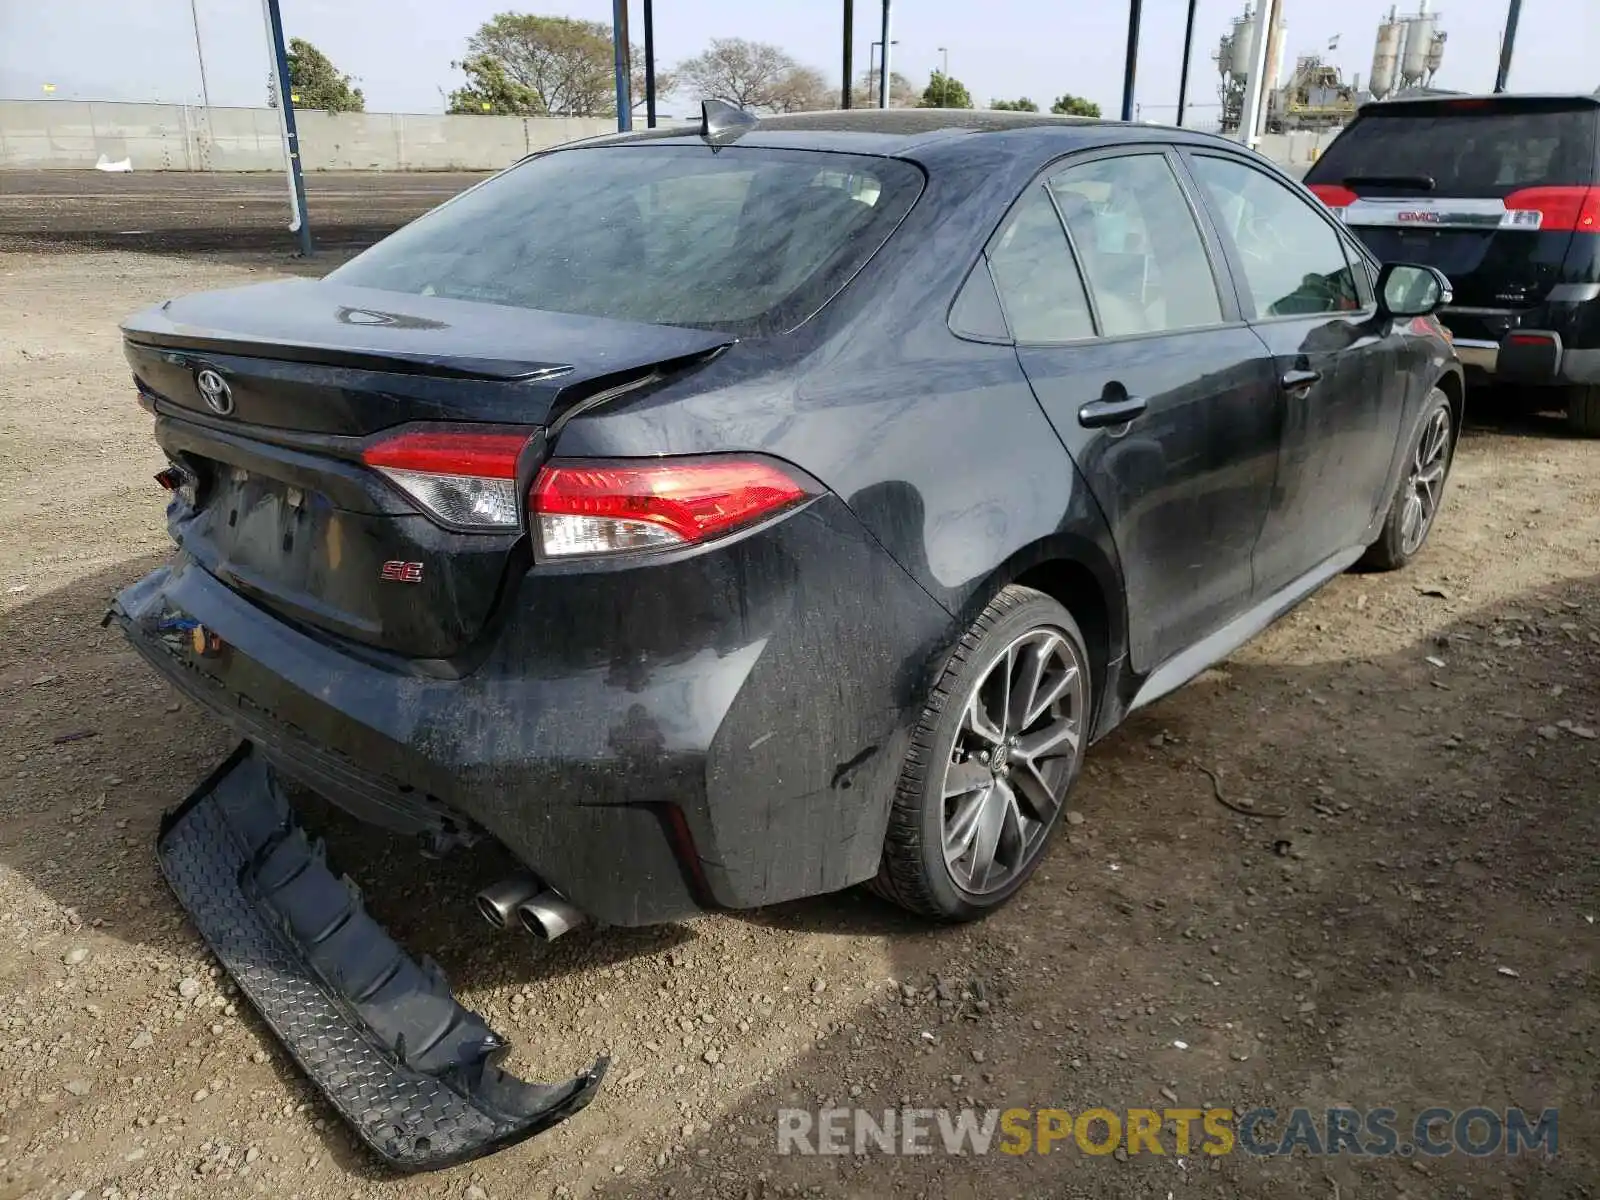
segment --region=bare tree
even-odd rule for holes
[[[800,64],[780,47],[738,39],[713,39],[706,51],[679,64],[676,72],[680,86],[694,99],[714,99],[745,109],[775,112],[794,112],[826,106],[827,82],[821,73]]]

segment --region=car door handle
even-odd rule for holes
[[[1078,412],[1078,423],[1085,428],[1100,428],[1126,424],[1144,413],[1148,402],[1142,397],[1124,395],[1114,399],[1102,399],[1089,402],[1081,406]]]
[[[1314,384],[1321,380],[1322,374],[1319,370],[1290,370],[1281,377],[1280,384],[1282,389],[1291,395],[1302,396],[1306,394]]]

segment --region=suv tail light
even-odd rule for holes
[[[516,483],[518,458],[529,440],[528,432],[415,431],[398,434],[367,447],[362,453],[362,463],[375,469],[426,511],[447,524],[461,528],[492,530],[513,530],[521,527]]]
[[[1309,184],[1309,188],[1327,207],[1336,211],[1355,202],[1359,198],[1354,191],[1341,185],[1333,184]]]
[[[1507,211],[1505,223],[1513,227],[1532,227],[1543,231],[1600,233],[1600,185],[1525,188],[1511,193],[1503,200]]]
[[[772,463],[752,459],[720,458],[615,462],[570,460],[549,463],[541,470],[530,495],[530,514],[541,555],[551,558],[602,555],[687,546],[708,541],[765,518],[806,499],[811,492]]]

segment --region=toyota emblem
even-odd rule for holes
[[[231,414],[234,408],[234,401],[230,386],[216,370],[206,368],[199,371],[196,377],[198,389],[207,406],[218,415],[225,416]]]

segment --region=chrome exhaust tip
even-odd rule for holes
[[[519,903],[516,912],[523,926],[527,931],[543,941],[552,941],[586,922],[585,915],[554,890],[547,889]]]
[[[480,891],[474,899],[480,913],[493,927],[503,930],[510,928],[517,917],[519,906],[539,894],[541,885],[530,876],[521,876],[503,880]]]

